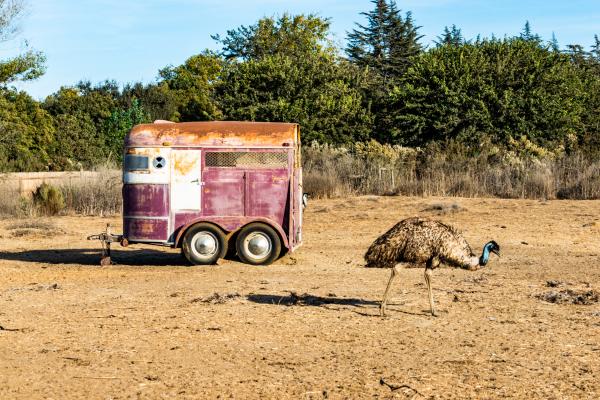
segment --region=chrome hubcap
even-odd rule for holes
[[[210,232],[204,231],[195,234],[195,235],[192,241],[193,245],[193,250],[198,256],[207,258],[213,256],[217,251],[219,246],[217,237]]]
[[[255,259],[261,259],[267,257],[271,252],[272,246],[271,239],[265,234],[261,232],[253,232],[245,239],[244,243],[247,251],[246,253],[251,257]]]

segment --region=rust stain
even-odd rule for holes
[[[145,155],[151,157],[161,155],[161,149],[159,148],[129,148],[126,150],[127,154],[140,155]]]
[[[190,174],[195,168],[200,168],[199,163],[199,159],[197,154],[176,154],[174,161],[174,167],[176,174],[182,176],[186,176]]]
[[[144,124],[135,126],[125,138],[125,146],[154,146],[163,144],[167,142],[173,146],[194,146],[203,145],[208,146],[212,145],[243,146],[289,146],[299,142],[299,130],[297,124],[289,123],[243,122],[211,121],[213,122],[194,122],[163,124]]]
[[[153,221],[145,221],[141,220],[137,222],[136,227],[138,232],[144,235],[149,235],[153,233],[155,228]]]

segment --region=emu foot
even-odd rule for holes
[[[383,305],[381,305],[379,311],[381,317],[386,317],[386,307]]]

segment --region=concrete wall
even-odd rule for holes
[[[89,182],[91,180],[111,178],[118,179],[121,174],[121,170],[112,170],[99,172],[91,171],[46,172],[32,172],[16,173],[0,174],[0,186],[4,192],[8,191],[17,192],[21,195],[25,196],[29,196],[43,183],[47,183],[56,186]]]

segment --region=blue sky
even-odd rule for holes
[[[347,30],[354,28],[354,22],[365,22],[358,13],[372,9],[372,4],[367,0],[244,0],[29,0],[28,13],[22,22],[22,33],[14,40],[0,45],[0,59],[22,51],[25,39],[32,48],[43,51],[47,57],[47,74],[37,81],[18,85],[36,98],[40,99],[66,85],[72,85],[80,80],[100,81],[111,78],[121,83],[137,81],[150,82],[155,80],[158,70],[167,65],[178,65],[190,56],[206,48],[218,48],[210,36],[239,26],[252,24],[264,16],[278,15],[284,12],[299,13],[312,13],[331,18],[331,25],[335,40],[343,46]],[[600,0],[404,0],[398,0],[397,5],[404,11],[412,11],[416,23],[421,26],[425,44],[430,44],[446,25],[456,24],[468,39],[479,34],[486,36],[493,34],[497,36],[514,35],[520,32],[526,20],[530,21],[534,31],[549,40],[554,32],[561,46],[571,43],[583,44],[587,49],[592,43],[594,34],[600,34]]]

